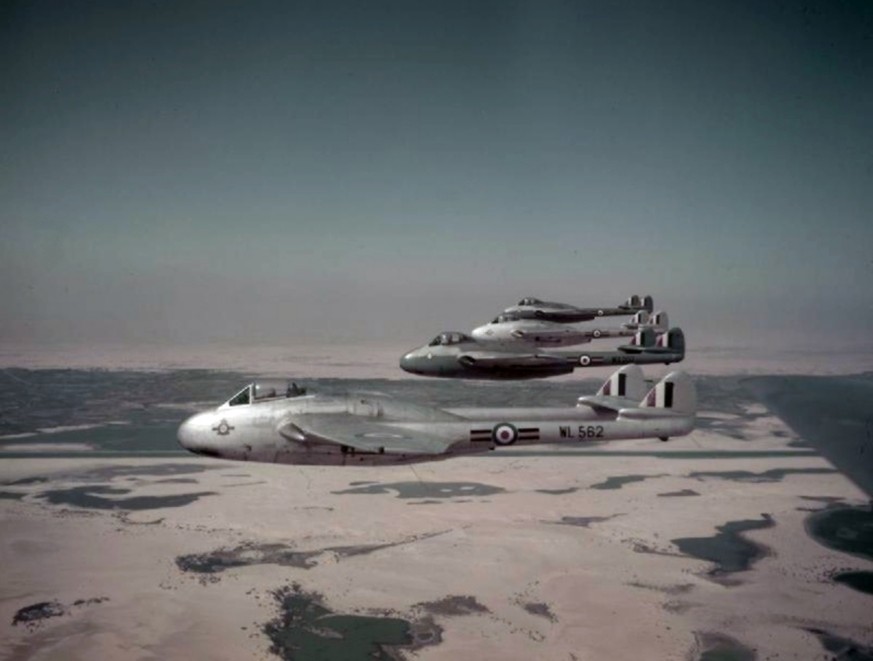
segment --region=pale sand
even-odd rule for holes
[[[639,441],[609,444],[594,454],[567,456],[545,446],[510,452],[395,468],[296,467],[190,459],[89,461],[84,459],[6,460],[0,466],[3,482],[36,475],[53,476],[52,483],[3,488],[31,494],[50,488],[96,483],[68,477],[94,465],[196,464],[215,469],[187,475],[199,484],[158,483],[159,477],[117,478],[111,484],[143,495],[219,491],[185,507],[122,514],[47,505],[33,498],[0,501],[3,536],[0,540],[0,633],[3,659],[263,658],[269,644],[258,628],[276,613],[269,591],[294,581],[323,594],[329,607],[341,613],[391,610],[408,617],[414,604],[454,595],[472,595],[491,612],[460,616],[434,616],[443,631],[443,643],[417,651],[419,659],[683,659],[695,645],[695,632],[721,632],[757,649],[759,658],[821,658],[824,649],[803,627],[820,627],[867,644],[873,643],[869,597],[825,580],[826,573],[838,569],[870,569],[870,563],[822,547],[803,532],[804,508],[822,506],[800,496],[829,496],[864,502],[863,494],[838,473],[788,475],[783,481],[751,484],[716,478],[692,479],[689,472],[710,471],[828,468],[817,456],[664,459],[623,454],[627,451],[784,449],[786,440],[769,435],[782,424],[770,417],[750,422],[743,431],[752,441],[736,441],[704,431],[666,443]],[[175,567],[175,556],[209,551],[247,541],[287,543],[299,550],[400,541],[436,532],[432,537],[350,558],[322,553],[311,570],[265,564],[231,569],[204,584]],[[741,583],[729,588],[706,577],[709,563],[678,555],[671,538],[711,536],[726,521],[758,518],[766,511],[777,526],[744,534],[774,551],[747,571],[731,575]],[[460,496],[435,505],[389,495],[334,494],[356,481],[402,482],[482,482],[507,491],[487,496]],[[40,601],[64,602],[107,596],[108,602],[73,608],[69,615],[45,620],[32,630],[10,626],[16,610]],[[612,490],[587,488],[612,476],[659,475]],[[565,517],[613,517],[584,527],[551,523]],[[546,603],[557,621],[524,611],[523,603]],[[692,489],[700,496],[664,498],[657,494]],[[579,489],[556,496],[537,489]]]

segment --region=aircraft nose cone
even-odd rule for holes
[[[399,365],[402,370],[409,372],[415,372],[412,368],[414,360],[414,354],[411,352],[404,355],[400,358]]]
[[[402,356],[400,360],[400,366],[404,371],[415,374],[421,373],[421,363],[422,357],[417,350],[413,350]]]
[[[194,452],[201,452],[205,446],[207,440],[206,433],[209,428],[210,415],[205,413],[198,413],[185,420],[180,426],[177,431],[177,439],[180,445],[187,450]]]

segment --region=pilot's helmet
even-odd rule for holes
[[[292,381],[288,383],[286,394],[287,397],[295,397],[307,394],[306,393],[306,389],[298,386],[295,382]]]

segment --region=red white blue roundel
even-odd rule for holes
[[[579,364],[584,367],[584,366],[588,366],[591,362],[591,360],[590,356],[586,355],[581,355],[579,359]]]
[[[512,425],[508,423],[499,423],[492,429],[492,437],[494,442],[499,445],[511,445],[517,440],[518,434],[517,429]]]

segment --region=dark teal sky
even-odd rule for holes
[[[864,341],[873,322],[873,5],[869,2],[429,2],[363,3],[5,2],[0,17],[0,250],[0,340],[158,342],[246,339],[252,341],[426,339],[445,326],[469,330],[525,294],[590,305],[613,303],[635,292],[653,294],[698,344],[749,344],[760,338],[847,343]]]

